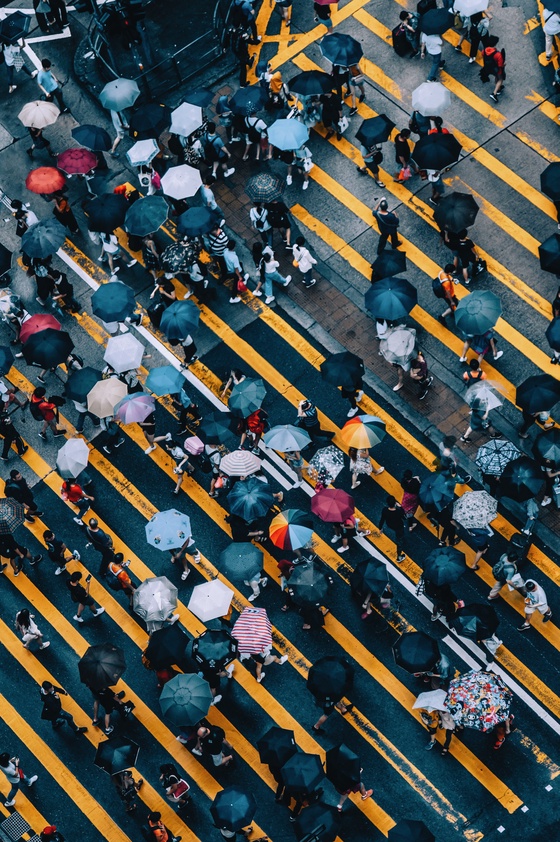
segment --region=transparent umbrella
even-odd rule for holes
[[[471,491],[463,494],[460,498],[455,501],[453,508],[453,518],[459,523],[467,529],[483,529],[496,518],[498,502],[485,491]]]
[[[133,601],[134,611],[146,622],[163,621],[172,614],[177,605],[178,590],[168,578],[164,576],[145,579],[134,592]]]
[[[399,365],[406,369],[410,361],[416,354],[416,330],[412,328],[400,327],[396,327],[387,331],[385,336],[380,343],[380,353],[389,363]]]
[[[323,485],[328,485],[335,479],[342,470],[344,466],[344,457],[342,452],[335,446],[331,445],[318,450],[309,462],[308,467],[308,474],[317,481],[321,481]]]

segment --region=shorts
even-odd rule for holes
[[[525,604],[524,610],[526,615],[531,615],[537,611],[543,615],[547,614],[550,610],[548,604],[538,606],[534,606]]]
[[[360,74],[361,75],[351,77],[350,80],[350,84],[353,86],[363,85],[365,79],[364,75]]]
[[[259,654],[252,654],[251,657],[255,662],[264,665],[265,663],[266,656]]]
[[[93,606],[95,604],[93,599],[91,596],[87,596],[82,603],[81,599],[75,603],[77,606],[82,605],[89,607]]]
[[[223,758],[223,752],[222,750],[219,754],[215,754],[211,755],[214,766],[218,767],[222,764]]]

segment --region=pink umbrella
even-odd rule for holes
[[[126,395],[115,407],[115,417],[124,424],[128,424],[143,422],[155,409],[155,399],[151,395],[135,393],[135,394]]]
[[[84,148],[78,147],[69,149],[59,155],[57,161],[58,168],[69,174],[85,174],[91,171],[98,163],[98,158],[93,152]]]
[[[57,330],[61,330],[61,324],[54,316],[47,314],[36,314],[23,323],[20,332],[20,340],[23,344],[34,334],[50,328]]]
[[[232,636],[238,641],[240,655],[258,654],[272,645],[272,629],[270,621],[264,608],[245,607],[235,624],[231,632]]]

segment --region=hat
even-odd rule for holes
[[[216,114],[221,115],[231,111],[227,95],[220,96],[216,105]]]

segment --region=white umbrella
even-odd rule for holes
[[[25,104],[19,113],[18,118],[24,126],[42,129],[56,122],[60,112],[59,108],[53,103],[45,101],[37,100]]]
[[[101,418],[106,418],[114,415],[115,406],[127,395],[127,388],[126,384],[116,378],[108,378],[110,379],[98,381],[87,395],[87,406],[89,411]]]
[[[496,518],[498,505],[497,500],[485,491],[471,491],[465,493],[459,498],[455,502],[453,506],[453,519],[467,529],[484,529]]]
[[[456,0],[453,8],[454,12],[469,17],[473,15],[487,10],[489,4],[489,0]]]
[[[63,478],[75,478],[85,469],[88,463],[89,455],[89,449],[85,441],[80,438],[70,438],[58,452],[56,460],[57,469]]]
[[[199,171],[193,167],[184,164],[179,166],[170,168],[161,179],[161,183],[164,194],[175,199],[182,199],[194,196],[203,183]]]
[[[153,139],[139,140],[127,151],[126,156],[131,164],[131,165],[136,166],[148,165],[157,155],[160,151],[157,142]]]
[[[416,356],[416,330],[412,328],[400,327],[396,327],[387,331],[384,338],[380,341],[380,353],[389,363],[399,365],[404,369],[408,371],[410,367],[409,362]]]
[[[261,470],[261,461],[258,456],[248,451],[242,450],[237,450],[225,455],[220,462],[220,471],[230,476],[247,476]]]
[[[138,368],[141,364],[145,349],[143,345],[130,333],[126,333],[109,339],[105,353],[104,359],[118,374]]]
[[[170,133],[184,136],[188,136],[202,125],[203,121],[202,116],[202,108],[188,103],[183,103],[171,113],[171,120]]]
[[[468,388],[464,399],[471,408],[483,408],[488,411],[502,405],[503,403],[494,390],[494,387],[499,386],[489,381],[482,381],[474,384]]]
[[[188,605],[188,609],[203,622],[207,622],[224,616],[228,613],[230,605],[235,593],[218,578],[194,587]]]
[[[413,91],[412,96],[412,108],[421,114],[427,116],[441,116],[451,104],[451,98],[449,90],[442,84],[438,82],[424,82]]]
[[[436,710],[441,711],[445,711],[447,708],[445,704],[447,693],[445,690],[439,689],[437,690],[424,692],[419,695],[413,705],[413,709],[423,709],[429,712]]]
[[[163,622],[169,617],[177,606],[178,590],[168,578],[164,576],[145,579],[138,587],[134,593],[133,600],[134,611],[146,622]]]

